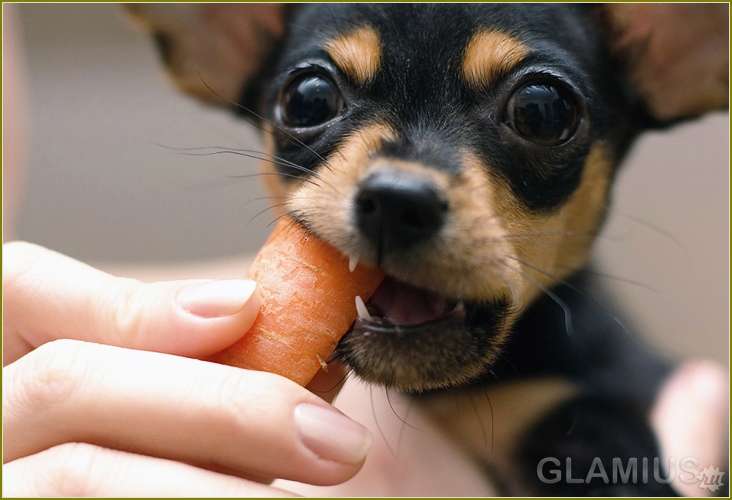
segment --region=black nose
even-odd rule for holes
[[[379,260],[387,253],[397,250],[403,250],[436,234],[444,224],[448,208],[448,204],[445,198],[429,177],[392,169],[382,169],[372,174],[361,183],[355,201],[355,213],[359,231],[374,245]]]

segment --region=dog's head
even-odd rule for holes
[[[382,268],[389,276],[338,348],[338,354],[363,379],[407,390],[421,390],[460,384],[480,375],[495,361],[516,318],[541,293],[583,266],[605,215],[613,175],[633,138],[646,127],[663,125],[728,105],[727,5],[628,5],[594,6],[519,4],[314,4],[286,7],[275,5],[172,5],[136,4],[130,7],[155,35],[172,76],[184,90],[210,102],[228,106],[263,128],[271,157],[265,166],[273,195],[286,197],[286,208],[298,222],[351,257]]]

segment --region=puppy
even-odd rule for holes
[[[485,458],[484,444],[463,429],[441,396],[492,387],[521,405],[509,444],[486,459],[486,470],[508,494],[587,495],[674,495],[666,476],[630,477],[637,466],[658,461],[659,449],[647,422],[648,411],[671,363],[651,354],[584,291],[593,286],[586,268],[591,246],[606,216],[613,180],[628,149],[639,134],[728,106],[728,5],[411,4],[195,5],[132,4],[128,9],[155,38],[168,71],[182,90],[214,105],[226,107],[263,130],[270,156],[264,167],[269,188],[296,221],[349,256],[385,270],[387,277],[336,349],[335,357],[363,380],[412,394],[466,447]],[[573,480],[554,480],[543,468],[548,457],[554,465],[571,463]]]

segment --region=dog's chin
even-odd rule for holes
[[[335,355],[358,376],[365,381],[408,392],[419,392],[457,386],[467,383],[485,373],[498,355],[506,335],[509,305],[507,301],[498,299],[490,302],[477,302],[445,297],[436,292],[417,288],[388,276],[369,301],[359,307],[359,315],[353,326],[338,344]]]

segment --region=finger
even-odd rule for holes
[[[689,361],[680,367],[664,385],[653,410],[651,420],[659,439],[661,449],[667,463],[673,460],[678,464],[681,460],[694,459],[698,465],[700,470],[708,466],[722,468],[726,463],[728,431],[729,385],[728,374],[720,367],[712,363],[703,361]],[[686,473],[677,474],[673,483],[679,493],[686,496],[697,496],[712,495],[712,490],[700,488],[700,480]]]
[[[4,460],[9,460],[31,455],[64,442],[86,442],[109,448],[201,465],[207,468],[237,472],[243,476],[280,477],[319,484],[333,484],[351,477],[360,468],[370,445],[370,435],[366,429],[346,417],[313,394],[283,377],[262,372],[249,371],[187,358],[68,340],[61,340],[46,344],[4,369],[3,390]]]
[[[119,497],[253,497],[290,496],[286,491],[236,477],[221,474],[178,462],[113,450],[83,443],[67,443],[12,462],[3,466],[3,497]]]
[[[224,349],[243,336],[254,322],[259,309],[259,298],[253,282],[246,280],[230,280],[212,281],[199,280],[164,282],[148,284],[112,276],[60,254],[32,244],[15,242],[3,246],[4,364],[11,362],[38,346],[55,339],[67,338],[188,356],[203,357]]]

